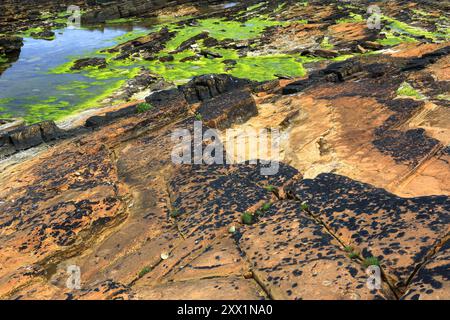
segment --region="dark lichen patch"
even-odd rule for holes
[[[402,163],[411,166],[415,166],[421,161],[426,158],[440,145],[439,141],[433,138],[429,137],[424,129],[413,129],[405,131],[401,131],[395,128],[409,119],[424,106],[424,102],[410,99],[396,99],[394,100],[384,101],[385,105],[394,113],[380,127],[375,130],[375,139],[372,143],[379,151],[392,157],[398,163]]]
[[[450,266],[449,257],[449,242],[447,241],[438,251],[435,256],[431,258],[425,263],[411,280],[411,281],[404,296],[401,297],[402,300],[435,300],[439,299],[444,300],[449,298],[449,292],[448,288],[449,276],[448,271]]]
[[[250,212],[244,212],[241,217],[242,223],[246,225],[250,225],[256,222],[256,219],[255,214],[254,214]]]
[[[23,32],[19,34],[19,36],[27,38],[32,37],[30,38],[46,40],[50,41],[55,39],[55,33],[49,29],[46,29],[42,27],[32,27],[34,28],[30,28]]]
[[[411,275],[417,264],[421,262],[432,249],[436,242],[445,235],[448,218],[447,213],[450,209],[447,196],[434,196],[405,199],[389,193],[384,190],[337,175],[331,174],[321,174],[314,179],[305,179],[287,187],[288,192],[298,199],[307,200],[312,214],[317,215],[342,242],[355,247],[361,248],[361,256],[366,257],[375,256],[379,258],[383,267],[388,267],[389,274],[405,281]]]
[[[421,129],[414,129],[406,131],[390,130],[385,132],[377,139],[373,141],[374,146],[381,152],[390,156],[398,163],[403,163],[413,167],[417,165],[422,160],[429,156],[436,147],[440,145],[439,141],[433,138],[427,136],[424,129],[420,128]]]
[[[341,253],[338,242],[330,235],[322,225],[313,219],[300,209],[297,201],[283,200],[273,204],[266,215],[262,216],[259,222],[250,229],[245,230],[238,244],[253,266],[254,271],[267,289],[276,294],[276,298],[293,299],[312,299],[316,297],[351,298],[345,288],[352,288],[352,292],[358,292],[359,298],[370,299],[371,294],[365,290],[364,272],[358,264],[354,264]]]

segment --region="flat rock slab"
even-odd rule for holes
[[[242,276],[247,273],[250,267],[246,262],[238,248],[232,235],[228,234],[224,234],[215,241],[211,242],[203,252],[198,255],[189,256],[190,260],[186,259],[183,264],[180,265],[172,270],[172,274],[168,278],[169,281],[185,281],[197,279],[218,277],[237,276]]]
[[[112,280],[108,279],[97,284],[92,285],[88,288],[84,288],[81,290],[67,290],[64,294],[59,297],[59,299],[74,300],[131,300],[135,298],[129,287],[121,283],[116,282]]]
[[[236,90],[240,90],[251,86],[254,82],[244,79],[237,78],[226,74],[208,74],[206,75],[196,76],[186,84],[179,87],[179,88],[184,94],[188,103],[196,103],[209,100],[222,94]]]
[[[447,196],[432,196],[416,198],[402,198],[367,184],[361,183],[345,177],[333,174],[322,174],[314,179],[306,179],[293,184],[287,189],[291,195],[300,201],[306,201],[312,214],[321,219],[342,242],[359,250],[364,258],[374,256],[379,259],[385,271],[397,281],[398,286],[404,285],[418,264],[422,262],[430,253],[436,245],[443,241],[449,230],[449,222],[450,202]]]
[[[253,279],[248,280],[241,277],[222,278],[207,279],[169,283],[150,288],[147,286],[133,288],[135,297],[138,299],[163,300],[263,300],[267,297],[264,292]]]
[[[435,256],[424,264],[424,265],[413,278],[406,293],[402,298],[405,300],[450,300],[450,287],[449,283],[450,277],[450,242],[447,242]]]
[[[243,227],[239,246],[251,263],[255,276],[275,299],[381,299],[390,294],[384,283],[383,290],[371,290],[366,287],[367,276],[361,266],[347,257],[345,252],[338,242],[316,221],[301,209],[299,202],[286,200],[275,203],[255,225]]]

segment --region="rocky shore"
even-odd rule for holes
[[[449,299],[450,161],[449,60],[450,44],[440,28],[445,7],[432,1],[391,1],[383,5],[384,32],[367,28],[365,5],[343,5],[341,1],[273,1],[243,3],[221,10],[221,16],[240,25],[260,15],[283,23],[264,24],[255,37],[220,36],[213,22],[206,32],[204,19],[215,19],[217,12],[181,20],[177,28],[161,28],[108,49],[106,59],[76,59],[66,69],[105,71],[119,64],[150,62],[128,85],[128,96],[146,88],[150,92],[145,99],[114,110],[99,110],[78,126],[65,130],[50,120],[29,125],[0,123],[0,299],[333,299],[374,300]],[[276,175],[261,174],[265,159],[247,158],[240,164],[174,164],[171,158],[174,144],[171,133],[180,129],[192,133],[196,122],[203,122],[203,130],[217,129],[221,139],[202,141],[202,151],[215,143],[228,155],[225,129],[279,129],[283,137],[280,144],[282,158]],[[84,19],[97,22],[154,13],[146,7],[151,1],[134,2],[91,7]],[[175,85],[170,77],[174,69],[151,68],[174,60],[178,77],[189,75],[183,64],[192,61],[224,66],[223,71],[193,76],[186,83]],[[300,75],[262,65],[260,56],[299,54],[299,59],[286,62],[290,71],[301,63]],[[81,289],[67,288],[67,267],[75,265],[81,269]],[[372,265],[381,267],[380,287],[368,289],[366,269]],[[7,35],[9,41],[0,42],[0,53],[20,52],[20,42]],[[16,160],[24,150],[34,152]],[[258,77],[270,72],[269,81]]]

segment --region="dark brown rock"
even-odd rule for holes
[[[76,60],[71,68],[71,70],[80,70],[89,67],[106,68],[106,59],[104,58],[99,58],[96,57],[92,58],[85,58],[77,60]]]
[[[245,87],[249,87],[252,83],[251,81],[234,77],[229,75],[223,74],[217,75],[204,75],[195,77],[187,84],[180,87],[180,90],[186,95],[186,100],[190,103],[194,103],[207,100],[226,92],[232,91],[237,89],[241,89]]]
[[[53,121],[43,121],[45,122],[38,123],[28,126],[24,126],[3,134],[2,137],[3,145],[6,146],[10,144],[14,147],[14,151],[19,151],[34,147],[39,145],[45,142],[49,142],[57,139],[61,137],[63,133],[61,129],[59,129]]]
[[[202,120],[210,127],[220,129],[225,129],[236,123],[243,123],[258,113],[255,102],[249,90],[234,90],[203,102],[197,111],[202,116]]]
[[[23,40],[21,37],[5,35],[0,35],[0,54],[12,55],[20,53],[21,49],[23,45]]]
[[[217,53],[207,50],[202,50],[201,49],[200,54],[207,58],[222,58],[223,56],[221,54]]]

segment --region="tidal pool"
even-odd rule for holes
[[[58,74],[48,72],[53,69],[78,57],[84,56],[101,49],[115,45],[120,41],[120,37],[129,34],[147,33],[150,28],[139,26],[107,26],[102,28],[86,29],[69,29],[55,30],[56,36],[52,41],[24,38],[24,44],[19,59],[0,76],[0,117],[22,117],[29,123],[47,119],[57,119],[74,112],[82,107],[93,107],[99,98],[106,95],[119,87],[124,78],[121,74],[104,79],[96,79],[88,77],[80,73],[64,73]]]

